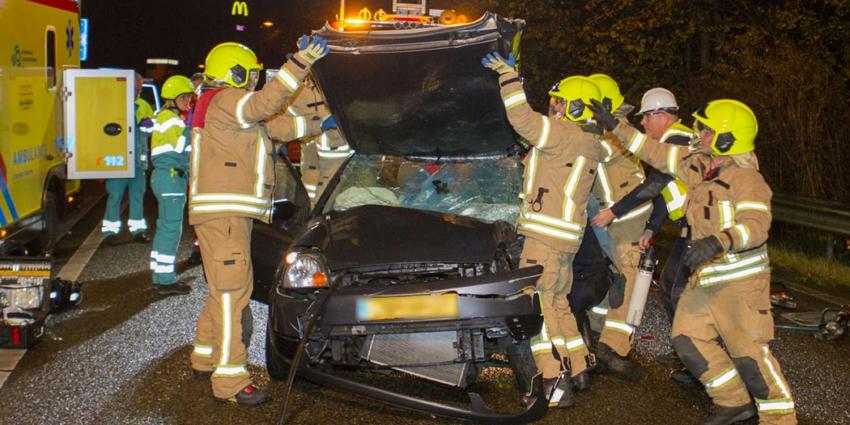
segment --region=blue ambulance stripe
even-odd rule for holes
[[[0,226],[4,226],[7,224],[7,220],[4,212],[1,206],[0,208]]]
[[[9,191],[7,186],[4,184],[2,189],[3,195],[7,203],[8,208],[13,221],[17,220],[19,217],[14,205],[14,202]]]

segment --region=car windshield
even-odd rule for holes
[[[325,211],[341,211],[364,205],[380,205],[434,211],[472,217],[487,222],[499,220],[515,223],[519,212],[522,168],[517,158],[513,157],[474,160],[461,163],[432,163],[407,160],[403,158],[377,155],[355,155],[342,172],[339,182],[326,204]]]

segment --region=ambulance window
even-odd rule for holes
[[[46,67],[47,89],[52,89],[56,87],[56,39],[55,30],[48,28],[46,34]]]

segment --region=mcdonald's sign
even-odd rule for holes
[[[231,15],[235,16],[240,15],[247,17],[249,15],[248,4],[244,1],[234,1],[232,5],[231,11]]]

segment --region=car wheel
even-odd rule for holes
[[[517,341],[508,337],[505,349],[510,367],[513,372],[518,387],[521,391],[528,392],[530,388],[533,377],[538,374],[537,368],[531,350],[530,345],[528,340]]]

